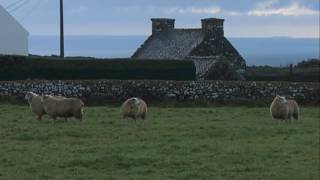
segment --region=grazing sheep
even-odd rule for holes
[[[288,117],[291,119],[292,119],[292,117],[297,120],[299,119],[300,111],[298,104],[295,100],[287,100],[287,102],[289,109]]]
[[[42,99],[44,107],[45,112],[52,118],[55,120],[58,117],[62,117],[66,119],[72,117],[74,117],[82,121],[84,103],[79,99],[77,98],[64,98],[66,97],[55,98],[54,96],[44,95]]]
[[[134,97],[127,100],[123,103],[121,107],[121,111],[123,118],[125,118],[129,117],[135,119],[140,118],[144,119],[146,118],[147,108],[147,104],[142,99],[135,97]]]
[[[271,116],[275,119],[284,119],[282,120],[290,119],[291,121],[292,117],[297,120],[298,120],[299,116],[299,108],[297,102],[294,100],[287,100],[285,97],[277,95],[274,99],[270,107]]]
[[[25,96],[25,98],[28,102],[30,106],[32,112],[37,115],[37,119],[40,121],[42,120],[42,116],[46,114],[45,109],[44,111],[42,100],[42,96],[40,96],[35,93],[31,92],[27,92]]]

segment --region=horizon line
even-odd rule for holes
[[[287,39],[319,39],[320,42],[320,35],[319,37],[315,37],[305,36],[304,37],[300,36],[250,36],[226,36],[224,37],[231,38],[250,38],[254,39],[255,38],[259,39],[268,38],[277,38],[282,39],[280,38]],[[66,34],[65,36],[101,36],[118,37],[127,37],[142,36],[146,36],[146,37],[151,35],[152,34],[146,35],[148,34],[134,34],[122,35],[104,34]],[[61,36],[58,34],[29,34],[29,38],[31,36]]]

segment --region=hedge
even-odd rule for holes
[[[298,73],[290,75],[290,74],[283,75],[285,74],[276,74],[270,75],[272,74],[261,75],[263,74],[255,75],[245,75],[245,79],[248,81],[282,81],[301,82],[319,82],[319,74],[313,73],[315,74],[299,73]]]
[[[0,56],[0,80],[4,81],[13,80],[39,79],[52,80],[68,80],[91,79],[109,79],[132,80],[142,79],[163,80],[195,80],[196,76],[196,72],[195,67],[192,61],[170,60],[143,60],[121,59],[104,59],[82,58],[70,58],[60,59],[59,57],[23,56]]]
[[[268,67],[264,69],[262,68],[264,67],[248,67],[245,73],[244,74],[245,79],[249,81],[282,81],[303,82],[319,82],[320,74],[320,69],[318,68],[294,68],[293,72],[291,73],[290,73],[288,68],[284,68]]]

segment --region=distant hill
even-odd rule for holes
[[[260,65],[281,66],[285,66],[292,63],[294,64],[304,59],[319,58],[319,39],[305,38],[228,38],[238,50],[242,56],[246,59],[248,65]],[[143,43],[147,36],[66,36],[65,44],[66,48],[66,56],[89,56],[103,58],[109,58],[130,57],[139,46]],[[31,54],[45,55],[58,54],[59,52],[59,40],[58,36],[30,36],[29,49]]]

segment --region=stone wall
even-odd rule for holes
[[[48,94],[63,95],[69,97],[80,97],[88,104],[94,104],[114,102],[120,102],[129,97],[138,96],[143,98],[150,102],[172,101],[177,102],[194,102],[217,103],[226,102],[231,104],[236,103],[255,104],[259,102],[266,102],[270,103],[276,93],[297,99],[300,103],[311,104],[319,104],[319,83],[301,83],[279,82],[251,82],[241,81],[235,82],[231,81],[227,82],[219,81],[132,81],[110,80],[95,80],[93,81],[24,81],[0,82],[0,100],[6,100],[14,98],[17,102],[25,102],[24,97],[25,92],[32,91],[41,94]]]

